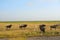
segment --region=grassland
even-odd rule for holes
[[[27,37],[36,36],[42,36],[44,35],[40,32],[39,27],[40,24],[45,24],[46,26],[46,34],[45,32],[44,36],[59,36],[60,34],[60,25],[59,28],[58,26],[56,30],[52,29],[54,30],[50,30],[50,25],[56,24],[60,24],[60,21],[20,21],[22,22],[18,21],[14,22],[16,21],[12,22],[14,21],[10,22],[0,22],[0,38],[9,38],[9,40],[26,40]],[[6,27],[4,27],[8,24],[12,24],[13,25],[11,29],[10,30],[6,30]],[[20,23],[21,24],[27,24],[28,26],[24,29],[25,28],[21,29],[19,27]]]

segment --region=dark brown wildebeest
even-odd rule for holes
[[[56,25],[51,25],[50,28],[51,31],[52,29],[52,28],[56,30],[57,27],[60,26],[60,24],[54,24]]]
[[[8,29],[9,29],[13,26],[10,24],[5,27]]]
[[[27,26],[27,24],[23,24],[18,27],[20,28],[26,28]]]
[[[45,26],[47,25],[43,24],[41,25],[39,25],[39,27],[41,31],[41,32],[45,33]]]

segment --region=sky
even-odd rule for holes
[[[55,20],[53,21],[57,20],[60,20],[60,0],[0,0],[0,21],[44,21]]]

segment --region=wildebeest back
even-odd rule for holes
[[[23,24],[18,27],[23,28],[27,27],[27,24]]]

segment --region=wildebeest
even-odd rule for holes
[[[43,24],[41,25],[39,25],[39,27],[41,31],[41,32],[45,33],[45,26],[47,25]]]
[[[56,25],[52,25],[50,26],[50,30],[52,30],[52,28],[56,30],[56,27],[60,26],[59,24],[54,24]]]
[[[18,27],[20,28],[26,28],[27,26],[27,24],[23,24]]]
[[[5,27],[8,29],[10,29],[12,26],[12,24],[10,24]]]

